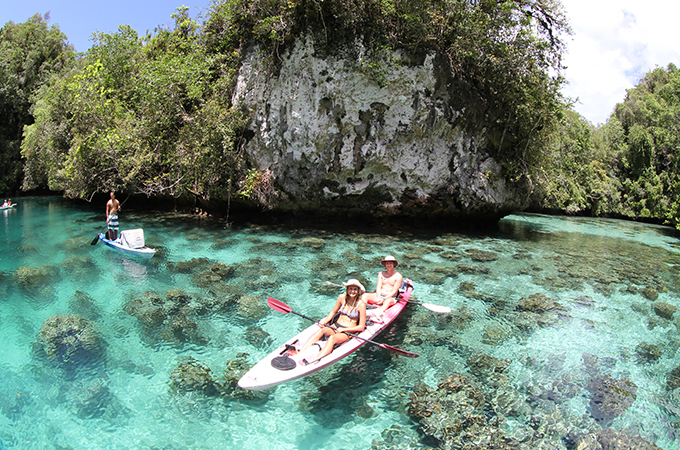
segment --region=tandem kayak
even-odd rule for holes
[[[6,210],[14,208],[15,205],[16,207],[16,204],[11,204],[13,205],[5,206],[0,207],[0,210]]]
[[[99,239],[108,246],[120,251],[129,255],[139,256],[145,258],[150,258],[155,254],[156,250],[146,246],[144,242],[143,229],[137,229],[133,230],[126,230],[121,232],[121,236],[115,240],[108,240],[103,232],[99,234]]]
[[[292,356],[285,354],[289,346],[302,347],[314,333],[319,330],[319,325],[313,324],[283,344],[251,368],[238,382],[238,386],[245,389],[257,391],[268,389],[285,382],[301,378],[321,370],[335,363],[349,355],[365,344],[366,340],[370,340],[390,325],[403,310],[412,293],[413,287],[411,280],[405,280],[399,301],[385,311],[382,323],[371,320],[373,316],[373,310],[367,310],[367,324],[365,329],[357,336],[364,339],[351,338],[336,348],[328,355],[320,360],[306,365],[302,363],[302,359],[310,359],[319,352],[318,346],[312,346],[305,351]]]

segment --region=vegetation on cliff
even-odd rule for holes
[[[250,138],[249,113],[230,103],[243,56],[257,47],[268,57],[274,75],[285,53],[300,36],[312,34],[318,54],[340,56],[362,51],[366,56],[357,67],[380,84],[385,82],[383,62],[396,50],[407,56],[403,61],[419,64],[426,54],[435,54],[442,92],[455,93],[443,100],[462,112],[448,118],[468,131],[485,135],[489,150],[502,163],[507,180],[525,179],[532,188],[536,206],[574,213],[607,214],[654,219],[678,226],[678,169],[674,152],[677,147],[678,72],[675,66],[651,71],[617,108],[607,125],[595,128],[569,109],[568,100],[561,97],[563,40],[570,32],[560,3],[555,0],[474,1],[470,0],[217,0],[201,24],[189,18],[186,7],[176,9],[173,26],[142,37],[125,25],[114,34],[96,33],[94,44],[85,54],[76,55],[59,30],[37,14],[24,24],[4,24],[0,49],[0,102],[3,120],[0,131],[0,192],[45,188],[83,199],[108,190],[175,196],[190,192],[201,198],[224,198],[238,191],[255,202],[271,202],[271,197],[252,194],[271,191],[271,186],[257,186],[258,180],[271,180],[252,171],[258,162],[248,161],[241,146]]]
[[[190,191],[204,198],[222,197],[246,178],[249,165],[240,151],[249,112],[236,110],[230,101],[241,56],[256,44],[270,55],[273,72],[289,44],[305,33],[313,33],[322,52],[350,51],[360,41],[370,54],[361,70],[372,72],[380,83],[381,60],[396,49],[407,51],[416,60],[433,51],[441,58],[445,82],[461,85],[459,103],[470,106],[462,120],[469,129],[487,129],[510,173],[518,176],[528,174],[560,106],[558,90],[561,79],[548,74],[559,73],[562,44],[558,37],[567,28],[559,9],[549,0],[526,2],[483,2],[460,0],[432,1],[330,1],[231,0],[216,3],[203,24],[190,20],[186,8],[178,8],[173,29],[156,30],[155,34],[140,38],[133,29],[122,25],[116,34],[97,34],[94,45],[59,77],[44,81],[33,90],[32,117],[28,121],[21,144],[24,161],[23,189],[42,188],[65,192],[66,196],[87,198],[95,193],[116,190],[175,195]]]

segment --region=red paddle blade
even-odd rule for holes
[[[403,356],[415,358],[415,357],[419,357],[419,354],[411,352],[410,352],[390,346],[386,344],[379,344],[379,346],[384,348],[394,353],[395,353],[399,354]]]
[[[292,309],[287,305],[286,304],[271,297],[267,297],[267,302],[270,308],[274,309],[276,311],[283,313],[288,313],[292,312]]]

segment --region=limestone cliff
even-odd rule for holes
[[[278,192],[277,209],[286,211],[367,212],[379,215],[417,215],[421,217],[459,219],[490,222],[524,206],[527,197],[525,187],[511,183],[502,176],[500,164],[485,149],[484,132],[472,134],[464,130],[456,120],[468,105],[455,103],[451,99],[460,97],[445,89],[446,83],[438,79],[434,55],[428,55],[415,63],[397,52],[379,63],[365,60],[358,43],[352,57],[317,57],[311,39],[299,41],[282,59],[280,70],[274,77],[264,68],[265,60],[256,49],[250,52],[241,68],[233,101],[252,114],[251,128],[253,136],[244,147],[248,159],[260,170],[271,169]]]

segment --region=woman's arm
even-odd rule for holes
[[[319,322],[322,324],[328,324],[339,310],[342,304],[343,300],[344,294],[340,294],[333,309],[331,311],[324,319]]]

